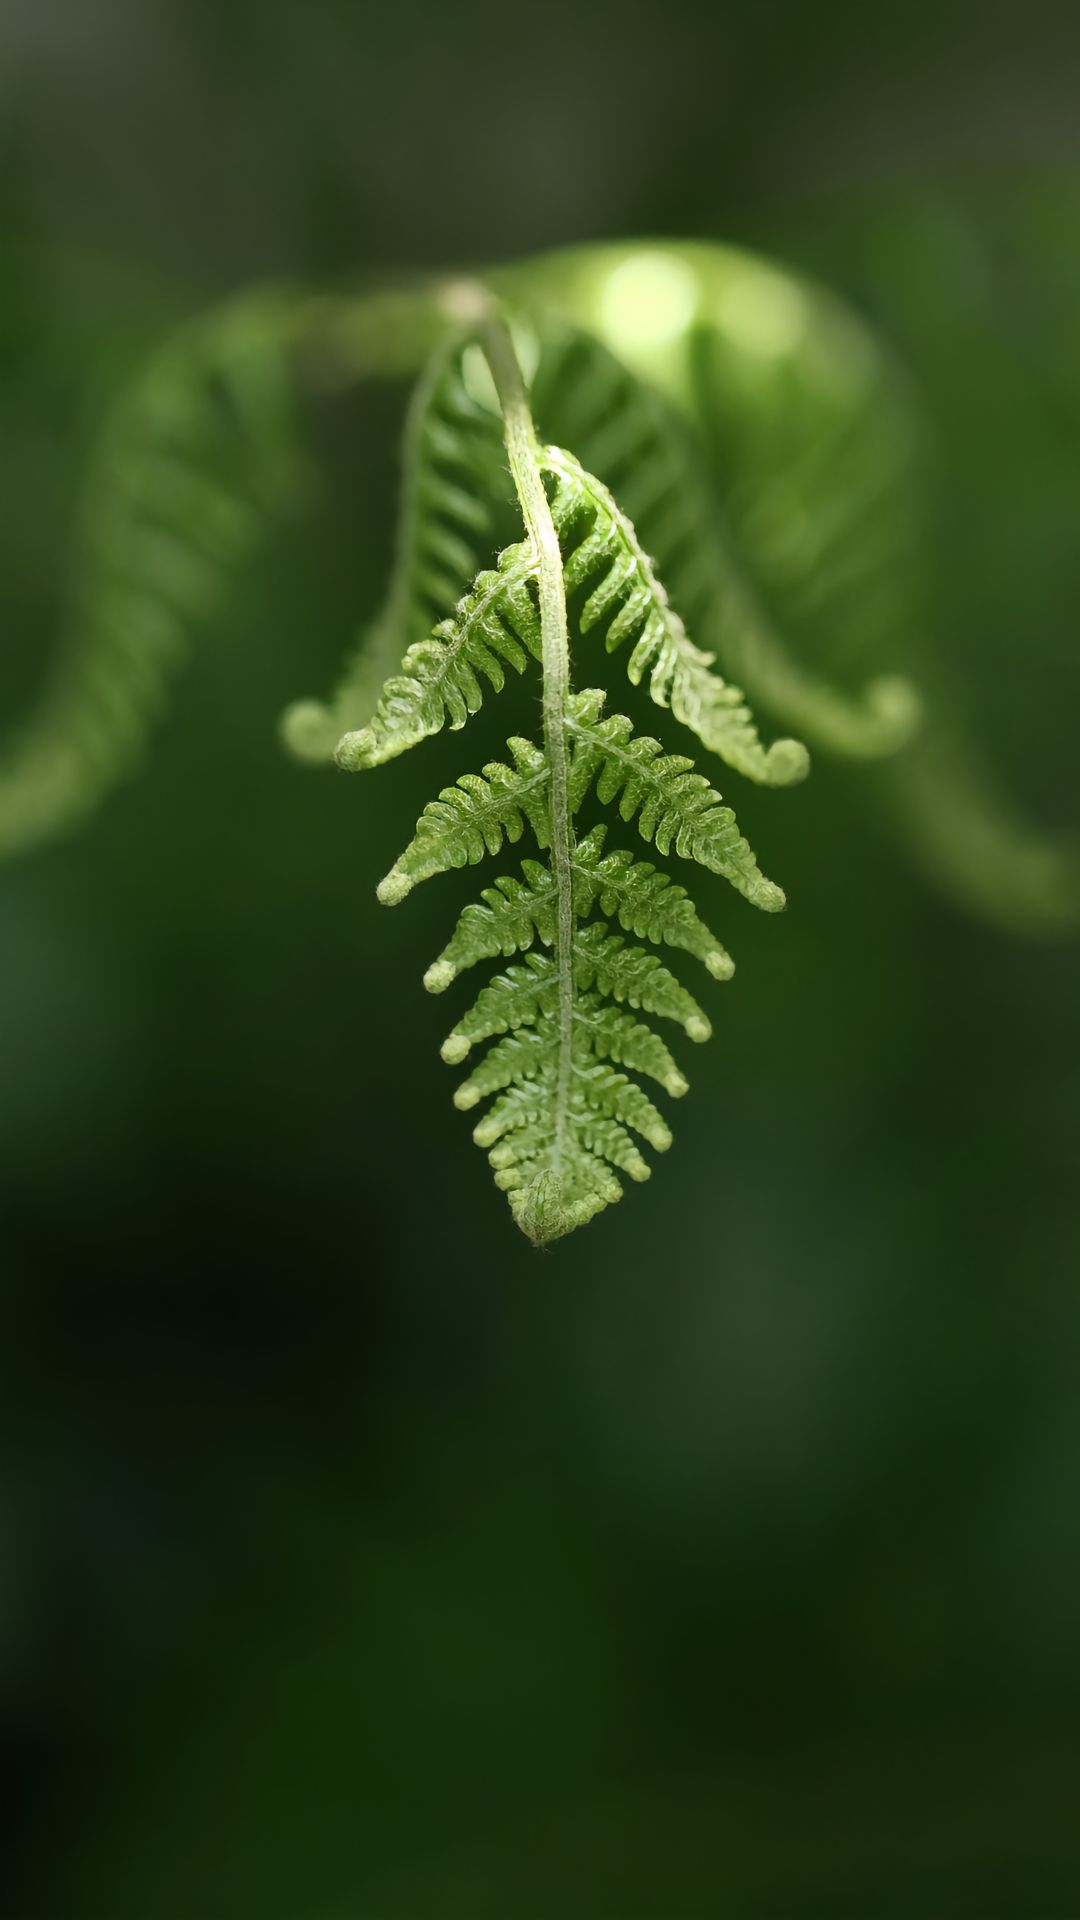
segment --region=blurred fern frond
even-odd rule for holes
[[[302,307],[287,295],[245,300],[189,327],[164,348],[121,402],[109,423],[84,494],[77,532],[67,632],[37,710],[0,761],[0,855],[18,853],[62,832],[93,809],[107,790],[136,764],[194,632],[212,618],[226,596],[232,576],[256,543],[267,520],[294,498],[304,479],[292,409],[291,359]]]

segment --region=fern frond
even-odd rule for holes
[[[482,677],[498,692],[504,687],[506,666],[521,674],[529,657],[540,658],[539,620],[533,593],[538,563],[528,540],[503,551],[494,570],[482,572],[451,618],[441,623],[430,638],[416,643],[406,652],[401,671],[387,682],[368,726],[343,734],[335,758],[349,772],[379,765],[444,729],[459,730],[483,703]]]
[[[478,862],[486,853],[497,854],[505,840],[518,841],[528,820],[541,849],[548,844],[548,769],[543,753],[525,739],[512,738],[507,744],[515,764],[513,768],[496,761],[485,766],[483,776],[464,775],[425,807],[414,839],[379,885],[378,896],[385,905],[403,899],[415,885],[441,872]]]
[[[454,336],[436,351],[416,386],[408,410],[403,444],[398,543],[386,605],[361,636],[328,703],[307,699],[293,703],[282,718],[284,741],[298,757],[316,762],[330,760],[342,735],[359,729],[371,718],[387,679],[412,675],[409,666],[398,666],[410,647],[424,645],[449,608],[458,604],[495,550],[496,503],[508,494],[509,480],[499,418],[472,393],[463,374],[463,340]]]
[[[267,521],[295,496],[303,475],[293,410],[293,354],[306,322],[307,304],[284,294],[245,299],[188,326],[161,349],[111,415],[84,490],[65,637],[39,707],[0,763],[0,856],[18,853],[77,823],[136,763],[194,633],[211,619]]]
[[[626,672],[635,686],[647,677],[651,697],[736,770],[762,784],[789,785],[805,777],[810,763],[802,743],[784,738],[765,750],[740,689],[727,684],[713,669],[713,656],[695,647],[642,546],[633,524],[605,486],[564,449],[548,446],[541,462],[553,477],[552,512],[564,551],[567,592],[589,588],[578,622],[582,634],[606,622],[605,642],[608,652],[632,642]]]
[[[882,783],[897,838],[916,854],[945,897],[1013,934],[1046,935],[1075,930],[1080,924],[1080,834],[1056,839],[1036,829],[1006,794],[958,719],[927,728],[910,752],[891,764]]]
[[[901,379],[870,342],[859,338],[844,315],[821,312],[816,349],[784,356],[754,388],[745,380],[745,354],[721,325],[701,324],[688,344],[691,404],[699,414],[710,474],[706,483],[723,516],[727,557],[738,556],[746,617],[732,622],[733,668],[767,708],[807,717],[793,720],[829,750],[850,758],[889,758],[919,727],[923,703],[912,681],[894,670],[891,662],[912,659],[924,617],[916,584],[921,575],[918,501],[927,483],[916,412]],[[704,567],[699,590],[722,613],[725,602],[720,574]],[[788,296],[808,314],[806,292],[788,280]],[[858,689],[854,676],[867,673],[867,661],[879,670]]]
[[[733,812],[685,756],[665,754],[660,742],[649,736],[634,736],[632,722],[623,715],[600,718],[604,695],[595,689],[572,696],[566,715],[566,729],[574,747],[570,776],[571,807],[575,813],[594,782],[598,798],[606,804],[618,799],[621,818],[635,821],[642,836],[665,855],[672,849],[723,877],[755,905],[767,911],[781,910],[786,902],[782,890],[762,874],[748,842],[741,835]]]

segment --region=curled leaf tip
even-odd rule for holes
[[[796,784],[805,779],[810,770],[811,762],[808,750],[802,742],[793,738],[782,738],[775,741],[768,750],[765,763],[767,782],[775,786],[788,786]]]
[[[338,741],[333,757],[338,767],[347,772],[362,770],[373,764],[372,757],[376,742],[374,732],[370,728],[348,731]]]

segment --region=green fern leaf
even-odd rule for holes
[[[459,973],[485,959],[510,955],[530,948],[536,938],[549,947],[554,941],[557,907],[555,881],[548,867],[530,859],[521,863],[522,880],[507,875],[497,879],[492,887],[483,890],[480,903],[471,903],[463,909],[451,940],[423,978],[428,991],[444,991]]]
[[[288,296],[268,295],[238,302],[187,327],[161,350],[113,411],[84,492],[65,639],[37,710],[0,764],[0,857],[21,852],[80,821],[138,761],[171,681],[195,633],[211,619],[267,521],[295,498],[303,477],[292,405],[293,354],[304,329],[305,305]]]
[[[528,532],[462,600],[453,619],[408,650],[402,674],[389,681],[369,726],[345,736],[336,756],[350,770],[377,764],[445,725],[458,726],[482,703],[481,675],[500,689],[506,661],[521,671],[531,651],[543,666],[544,747],[512,738],[509,764],[491,762],[480,775],[463,775],[424,810],[414,839],[378,888],[380,900],[394,905],[424,879],[497,853],[529,826],[548,861],[525,860],[520,878],[504,876],[462,911],[451,940],[424,977],[429,991],[440,992],[479,960],[523,954],[484,985],[445,1039],[442,1057],[456,1064],[488,1040],[496,1043],[457,1093],[463,1110],[492,1095],[495,1102],[474,1130],[519,1223],[539,1243],[571,1230],[619,1197],[618,1173],[642,1181],[650,1170],[632,1135],[663,1151],[671,1141],[667,1122],[630,1073],[646,1073],[675,1095],[687,1084],[663,1042],[626,1008],[674,1022],[699,1043],[712,1031],[702,1007],[655,953],[626,939],[627,931],[692,951],[719,979],[731,975],[730,959],[670,877],[624,851],[603,855],[603,828],[577,839],[573,818],[592,790],[664,854],[671,849],[725,877],[754,904],[776,911],[784,894],[763,876],[730,808],[684,755],[669,755],[621,714],[604,720],[602,692],[569,692],[566,595],[589,589],[579,624],[586,630],[604,620],[609,649],[631,640],[630,678],[649,672],[655,697],[688,718],[692,689],[708,684],[712,715],[724,710],[729,745],[740,727],[743,757],[763,756],[747,716],[690,643],[629,523],[609,495],[564,454],[539,452],[509,331],[502,322],[492,329],[492,373],[515,414],[506,442]],[[597,904],[617,915],[624,933],[588,916]]]

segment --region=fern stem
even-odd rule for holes
[[[556,894],[555,957],[559,981],[559,1056],[555,1132],[555,1161],[561,1158],[571,1086],[574,996],[573,822],[569,801],[569,759],[566,730],[566,703],[570,688],[569,638],[562,554],[542,475],[540,451],[523,375],[508,324],[496,310],[490,308],[481,323],[480,338],[502,409],[507,456],[527,531],[537,555],[542,658],[544,746],[550,770],[551,862]]]

